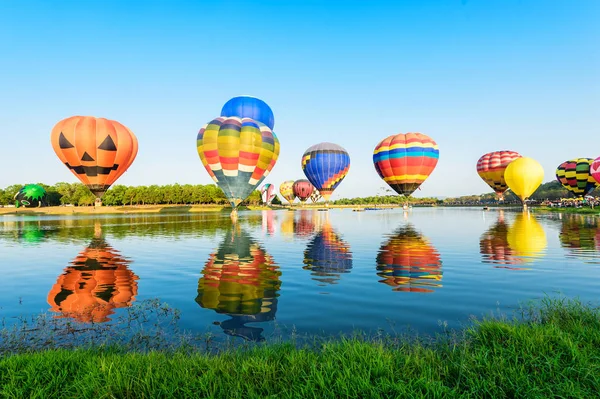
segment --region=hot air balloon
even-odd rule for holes
[[[511,162],[507,167],[505,171],[505,181],[514,194],[521,199],[524,208],[526,208],[525,200],[531,196],[543,181],[544,173],[542,166],[538,162],[531,158],[525,157],[520,157]]]
[[[314,280],[324,283],[335,284],[342,273],[349,273],[352,268],[352,255],[349,244],[342,240],[332,227],[327,220],[324,224],[321,230],[309,243],[304,253],[304,270],[310,270]]]
[[[494,268],[502,268],[514,270],[527,270],[526,268],[511,266],[518,265],[523,263],[523,259],[515,255],[515,253],[508,243],[508,234],[510,230],[509,225],[505,222],[502,210],[500,210],[497,222],[486,231],[480,238],[480,251],[484,263],[490,263],[495,264]]]
[[[250,118],[265,125],[270,129],[273,130],[274,126],[274,116],[270,107],[263,101],[257,98],[249,96],[239,96],[233,98],[226,102],[221,111],[221,117],[227,117]]]
[[[262,202],[267,205],[270,206],[272,201],[275,197],[276,195],[274,186],[271,184],[265,184],[261,190],[261,194]]]
[[[389,136],[381,141],[375,148],[373,154],[373,163],[378,174],[391,188],[399,194],[408,197],[429,177],[437,164],[439,157],[439,150],[435,141],[425,134],[417,133],[408,133]]]
[[[301,165],[305,175],[312,184],[320,193],[323,198],[328,202],[331,195],[348,173],[350,165],[350,158],[346,150],[340,146],[332,143],[325,142],[311,146],[306,150],[302,158]]]
[[[410,224],[398,229],[386,243],[382,245],[377,256],[377,275],[382,278],[381,282],[393,287],[395,291],[428,293],[433,292],[433,288],[441,287],[442,271],[442,264],[439,252]]]
[[[222,190],[230,202],[233,209],[232,215],[236,213],[237,206],[248,197],[270,172],[278,159],[280,148],[279,141],[274,133],[265,125],[249,118],[227,117],[220,117],[213,120],[199,130],[197,141],[197,149],[201,160],[208,173]]]
[[[198,283],[198,295],[195,301],[203,308],[212,309],[218,313],[223,314],[246,316],[265,314],[272,312],[275,299],[279,296],[281,272],[271,257],[244,230],[238,228],[228,231],[218,249],[211,255],[202,272],[202,276]]]
[[[303,203],[309,198],[312,193],[314,189],[313,185],[309,181],[305,179],[301,179],[294,182],[293,187],[293,191],[295,196]]]
[[[75,258],[58,279],[48,295],[48,302],[51,307],[51,311],[61,313],[59,318],[70,317],[82,322],[105,322],[110,320],[109,316],[114,313],[114,309],[131,306],[137,294],[137,282],[138,278],[128,267],[131,261],[123,257],[100,237],[96,237],[91,241],[90,245]]]
[[[591,173],[591,166],[594,160],[590,158],[578,158],[563,162],[558,167],[556,171],[556,177],[563,187],[572,193],[576,196],[585,196],[599,185]]]
[[[513,160],[522,157],[519,153],[512,151],[505,150],[503,151],[496,151],[485,154],[477,161],[477,172],[482,179],[494,190],[497,195],[499,200],[503,201],[503,195],[508,189],[504,176],[506,168]]]
[[[515,220],[512,224],[507,235],[507,241],[515,256],[519,257],[523,263],[528,263],[543,256],[543,252],[547,246],[547,241],[545,232],[543,228],[539,223],[534,216],[527,212],[517,214]]]
[[[291,204],[293,203],[296,197],[294,193],[293,188],[294,181],[292,180],[287,180],[289,181],[284,181],[280,186],[280,192],[283,197]]]
[[[128,128],[116,121],[88,116],[73,116],[57,123],[51,133],[51,142],[54,150],[60,159],[99,200],[109,188],[132,164],[138,152],[138,142],[136,137]]]
[[[16,207],[40,207],[45,204],[46,197],[46,193],[45,189],[41,186],[36,184],[27,184],[17,192],[14,197]]]
[[[318,202],[322,197],[318,190],[315,187],[311,195],[310,196],[311,201],[314,203]]]
[[[600,183],[600,157],[597,157],[592,163],[590,167],[590,173],[597,183]]]

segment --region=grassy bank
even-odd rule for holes
[[[355,338],[320,343],[310,347],[298,348],[290,344],[258,346],[248,350],[229,349],[215,355],[180,349],[176,352],[125,353],[116,348],[43,351],[0,358],[1,397],[90,397],[148,398],[165,397],[207,397],[240,398],[263,397],[292,398],[384,397],[539,398],[557,397],[586,398],[597,397],[600,387],[600,315],[598,310],[573,301],[546,301],[540,308],[526,314],[522,319],[481,321],[457,335],[428,344],[389,337],[365,339]]]
[[[537,212],[543,213],[552,212],[564,213],[573,214],[600,214],[600,207],[596,207],[593,209],[589,207],[575,208],[567,207],[569,208],[547,207],[532,207],[531,209]]]

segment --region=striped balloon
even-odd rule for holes
[[[261,192],[261,198],[263,203],[268,205],[270,206],[272,201],[275,197],[276,195],[275,191],[275,187],[271,184],[267,183],[262,187]]]
[[[313,186],[307,179],[301,179],[294,182],[293,186],[293,190],[294,194],[301,202],[305,202],[311,195],[314,190]]]
[[[437,164],[439,156],[439,150],[435,141],[428,136],[420,133],[408,133],[389,136],[383,140],[375,147],[373,155],[373,162],[378,175],[399,194],[409,196],[425,181],[432,172]]]
[[[285,181],[281,184],[279,189],[281,194],[290,204],[294,201],[296,197],[293,190],[294,180],[287,180],[289,181]]]
[[[485,154],[477,161],[477,172],[482,179],[494,190],[500,199],[504,198],[501,196],[509,189],[504,177],[504,173],[508,165],[514,160],[521,157],[521,156],[518,152],[504,150],[506,151],[496,151]]]
[[[279,155],[280,148],[279,141],[276,136],[267,126],[249,118],[227,117],[219,117],[206,124],[199,132],[197,138],[197,148],[200,158],[208,173],[222,190],[234,209],[247,198],[271,171],[275,164]]]
[[[591,173],[591,166],[594,160],[590,158],[577,158],[563,162],[559,165],[556,171],[556,178],[562,185],[562,186],[575,195],[580,196],[584,196],[598,186],[598,183]]]
[[[600,157],[597,157],[592,163],[590,168],[590,172],[592,176],[596,181],[596,182],[600,184]]]
[[[350,165],[350,158],[346,150],[342,147],[336,144],[325,142],[312,146],[307,149],[303,155],[301,165],[306,176],[313,186],[318,190],[325,201],[328,201],[332,193],[342,181],[348,173]]]

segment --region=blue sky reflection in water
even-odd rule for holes
[[[546,214],[525,214],[515,210],[495,210],[435,208],[415,208],[406,213],[400,210],[353,212],[349,209],[324,212],[310,210],[241,212],[238,226],[233,228],[227,214],[163,214],[95,216],[3,216],[0,220],[1,279],[0,284],[0,317],[10,324],[16,316],[49,312],[86,321],[104,322],[120,314],[127,305],[155,297],[182,311],[181,327],[199,333],[210,332],[225,338],[224,332],[256,340],[294,330],[301,334],[335,334],[360,329],[373,332],[377,329],[401,331],[408,327],[420,333],[440,332],[440,323],[446,322],[451,327],[461,327],[473,315],[478,316],[513,309],[525,301],[559,293],[595,302],[600,285],[600,227],[597,216]]]

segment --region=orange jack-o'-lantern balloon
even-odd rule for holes
[[[60,159],[92,192],[97,198],[101,198],[108,188],[127,170],[137,156],[138,146],[137,138],[128,128],[118,122],[111,120],[86,116],[73,116],[57,123],[51,133],[51,142],[54,150]]]

